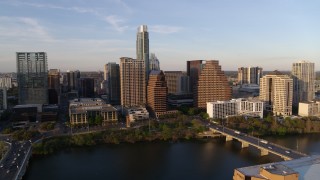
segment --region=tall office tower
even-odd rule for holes
[[[136,60],[131,58],[125,57],[121,57],[120,60],[120,78],[121,86],[120,84],[121,92],[121,105],[129,107],[134,106],[145,106],[146,104],[146,89],[145,66],[145,62],[142,60]]]
[[[189,93],[189,77],[188,77],[186,72],[180,71],[165,71],[164,73],[167,84],[168,90],[168,94],[174,94],[176,95],[181,94],[185,94]]]
[[[281,115],[288,116],[292,115],[292,110],[293,88],[293,79],[287,75],[285,75],[282,73],[278,71],[274,71],[274,72],[268,74],[264,76],[260,79],[260,94],[259,99],[266,102],[265,105],[267,110],[271,112],[275,115]]]
[[[0,88],[0,111],[2,110],[6,110],[7,108],[7,89],[5,88]]]
[[[143,60],[145,64],[144,63],[145,77],[147,83],[149,71],[149,36],[147,28],[147,25],[142,25],[138,27],[136,43],[136,56],[137,60]]]
[[[314,66],[315,64],[310,62],[304,61],[300,61],[296,63],[293,63],[292,67],[293,85],[293,94],[294,92],[293,99],[293,104],[294,106],[298,106],[299,102],[310,101],[314,100],[315,94],[315,85],[314,87],[315,81],[315,73]]]
[[[149,71],[156,70],[160,70],[160,63],[158,59],[155,55],[154,53],[151,53],[149,61]]]
[[[58,104],[59,101],[58,100],[60,93],[60,71],[57,69],[50,69],[48,75],[48,90],[49,104]]]
[[[9,89],[12,88],[12,78],[10,77],[0,77],[0,88],[5,88]]]
[[[104,67],[104,80],[108,80],[107,79],[108,65],[109,64],[105,64]]]
[[[78,90],[78,81],[80,77],[80,71],[76,70],[78,71],[69,71],[68,69],[67,74],[67,87],[68,91],[77,90]]]
[[[163,71],[156,70],[152,70],[149,75],[149,79],[147,88],[148,92],[147,100],[148,106],[149,106],[156,117],[158,117],[158,115],[167,111],[167,98],[168,90],[165,78]]]
[[[120,71],[119,64],[116,64],[115,62],[111,62],[105,65],[105,72],[106,88],[108,96],[109,103],[116,105],[119,105],[120,103]]]
[[[203,60],[190,60],[192,61],[187,61],[187,74],[189,77],[189,90],[192,94],[193,93],[198,81],[201,71],[203,67]]]
[[[241,84],[260,84],[260,79],[262,76],[262,68],[260,67],[241,67],[239,68],[238,69],[238,83]]]
[[[82,98],[93,98],[95,94],[94,93],[94,79],[92,78],[80,78],[79,81],[79,85],[78,89],[79,97]]]
[[[48,73],[47,56],[45,52],[16,52],[17,64],[17,78],[19,90],[19,104],[48,104]]]
[[[230,100],[231,98],[231,87],[229,86],[227,78],[222,70],[218,60],[208,60],[201,64],[202,68],[202,69],[194,90],[194,106],[198,108],[206,109],[207,107],[207,102],[219,101],[223,101]]]

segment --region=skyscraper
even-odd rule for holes
[[[60,94],[60,71],[57,69],[50,69],[48,75],[48,92],[49,104],[58,104],[58,98]]]
[[[164,74],[165,74],[165,78],[167,83],[168,91],[169,94],[174,94],[176,95],[181,94],[185,94],[189,93],[189,77],[188,77],[186,72],[178,71],[165,71]]]
[[[238,83],[241,84],[260,84],[260,79],[262,76],[262,68],[260,67],[241,67],[239,68],[238,69]]]
[[[138,27],[136,43],[136,59],[144,61],[145,72],[145,76],[146,80],[148,79],[149,69],[149,34],[147,29],[147,25],[142,25]]]
[[[7,108],[7,90],[4,86],[4,88],[0,88],[0,113],[1,111],[2,110],[6,110]]]
[[[189,77],[189,91],[193,93],[196,86],[202,69],[203,63],[201,63],[205,60],[190,60],[192,61],[187,61],[187,74]]]
[[[80,77],[80,71],[76,70],[78,71],[69,71],[68,69],[67,74],[67,87],[68,91],[77,90],[78,90],[78,81]]]
[[[168,90],[166,82],[164,73],[161,71],[156,70],[152,70],[149,75],[149,79],[147,88],[148,92],[147,101],[148,105],[151,109],[154,115],[156,115],[158,118],[158,115],[167,111],[167,98]]]
[[[94,93],[94,79],[92,78],[80,78],[79,81],[79,85],[78,89],[79,97],[82,98],[93,98],[95,94]]]
[[[151,53],[149,61],[149,71],[156,70],[160,70],[160,63],[158,59],[154,53]]]
[[[200,74],[198,78],[198,80],[195,84],[194,93],[194,106],[198,108],[201,108],[206,109],[207,105],[207,102],[222,101],[230,100],[231,98],[231,88],[228,83],[227,78],[224,73],[221,69],[221,66],[219,65],[219,61],[215,60],[206,60],[208,61],[201,62],[200,67],[202,67],[201,71],[199,72]]]
[[[48,104],[48,73],[47,56],[45,52],[16,52],[17,66],[17,78],[19,89],[19,104]]]
[[[109,103],[117,105],[121,104],[120,103],[120,71],[119,64],[116,64],[115,62],[111,62],[105,65],[105,75],[106,85]]]
[[[294,86],[293,90],[294,94],[293,99],[293,103],[296,107],[300,102],[308,101],[312,101],[314,99],[315,95],[315,85],[314,87],[315,80],[315,76],[314,63],[309,62],[305,61],[300,61],[296,63],[293,63],[292,67],[293,85]]]
[[[120,84],[121,90],[121,105],[129,107],[132,106],[145,106],[146,104],[146,80],[145,75],[146,77],[145,70],[145,61],[126,57],[121,57],[120,60],[120,78],[121,86]]]
[[[285,75],[278,71],[273,72],[266,75],[260,79],[260,94],[259,99],[266,102],[265,105],[268,111],[273,112],[274,115],[281,115],[288,116],[292,115],[292,110],[293,88],[293,79],[291,78],[287,75]]]

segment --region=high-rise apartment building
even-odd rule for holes
[[[147,100],[148,106],[149,106],[154,114],[155,115],[158,117],[158,115],[167,111],[167,98],[168,90],[165,78],[163,71],[153,70],[152,70],[149,75],[149,79],[147,89],[148,90],[147,95],[148,93]]]
[[[315,85],[314,87],[315,80],[315,76],[314,63],[309,62],[305,61],[300,61],[296,63],[293,63],[292,67],[293,85],[293,94],[294,92],[293,99],[293,105],[296,106],[301,102],[311,101],[314,99],[315,95]]]
[[[49,104],[58,104],[58,98],[60,94],[60,71],[57,69],[50,69],[48,75],[48,92]]]
[[[274,115],[279,115],[288,116],[292,115],[292,111],[293,89],[293,79],[287,75],[284,74],[278,71],[273,72],[266,75],[260,79],[260,94],[259,99],[266,102],[265,104],[266,110],[273,112]]]
[[[221,66],[219,65],[219,61],[215,60],[209,60],[201,62],[200,67],[203,67],[202,68],[194,89],[194,106],[198,108],[201,108],[206,109],[207,105],[207,102],[218,101],[223,101],[230,100],[231,98],[231,88],[228,83],[227,78],[224,73],[221,69]]]
[[[120,84],[121,92],[121,105],[124,106],[130,107],[131,106],[145,106],[146,104],[146,86],[145,61],[137,59],[138,60],[126,57],[121,57],[120,60],[120,78],[121,86]]]
[[[16,52],[17,66],[17,78],[19,90],[19,104],[48,104],[48,75],[47,54],[44,52]]]
[[[188,77],[186,72],[180,71],[165,71],[164,74],[165,74],[165,78],[167,83],[168,91],[169,94],[174,94],[176,95],[181,94],[185,94],[189,93],[189,77]]]
[[[121,104],[120,103],[120,69],[119,64],[116,64],[115,62],[111,62],[105,65],[105,74],[106,88],[106,92],[108,96],[108,99],[109,103],[117,105]]]
[[[149,71],[156,70],[160,70],[160,63],[158,59],[154,53],[151,53],[149,61]]]
[[[140,60],[144,61],[145,75],[146,80],[148,79],[149,69],[149,34],[147,29],[147,25],[142,25],[138,27],[136,43],[136,59],[140,61]]]
[[[262,76],[262,68],[260,67],[241,67],[239,68],[238,69],[238,83],[241,84],[260,84],[260,79]]]

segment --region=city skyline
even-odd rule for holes
[[[161,63],[161,70],[186,70],[186,61],[194,59],[218,59],[224,71],[235,70],[241,66],[260,66],[266,71],[272,71],[276,69],[290,71],[292,63],[302,60],[315,62],[315,70],[319,71],[319,66],[316,62],[320,58],[320,54],[317,50],[320,45],[320,37],[318,33],[320,29],[317,18],[320,14],[316,7],[320,6],[320,2],[314,1],[309,2],[287,1],[260,1],[244,0],[240,2],[223,1],[204,1],[200,2],[184,1],[168,1],[154,2],[144,1],[132,2],[117,0],[112,0],[103,2],[93,1],[88,2],[80,1],[62,1],[48,2],[39,0],[27,1],[17,0],[13,1],[5,0],[0,3],[0,35],[1,45],[0,52],[1,72],[16,72],[15,52],[47,52],[49,59],[49,69],[73,70],[77,69],[84,71],[103,70],[103,65],[109,62],[119,62],[121,57],[135,57],[136,51],[135,40],[137,27],[143,24],[148,26],[150,45],[150,53],[155,53]]]

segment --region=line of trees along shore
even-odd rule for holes
[[[226,120],[217,120],[223,123],[229,128],[236,129],[249,134],[258,135],[285,135],[292,134],[315,133],[320,133],[320,119],[316,117],[292,118],[288,117],[281,119],[268,115],[265,119],[250,118],[246,118],[242,116],[238,116],[230,117]]]
[[[176,141],[180,139],[190,140],[196,137],[199,132],[203,132],[205,128],[200,121],[195,119],[188,122],[186,115],[182,115],[171,121],[166,122],[162,122],[152,121],[149,126],[143,126],[139,128],[135,128],[120,130],[112,130],[112,129],[101,132],[95,132],[86,134],[82,134],[69,136],[57,137],[46,139],[39,143],[33,144],[33,154],[38,155],[44,155],[56,152],[57,150],[64,149],[70,147],[75,147],[90,146],[100,144],[108,144],[131,143],[139,142],[164,141]]]

